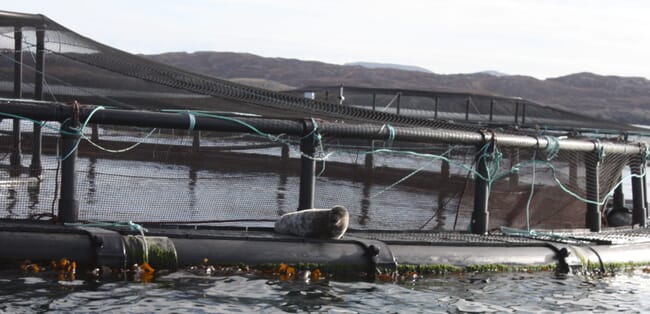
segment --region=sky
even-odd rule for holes
[[[650,1],[556,0],[393,0],[154,0],[75,1],[71,0],[5,1],[0,10],[43,14],[68,28],[102,43],[133,53],[151,54],[176,51],[227,51],[252,53],[260,56],[290,58],[339,64],[362,61],[420,66],[439,74],[466,73],[493,70],[509,74],[527,75],[542,79],[580,72],[590,72],[606,75],[650,77]]]

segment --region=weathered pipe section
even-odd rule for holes
[[[329,123],[321,123],[318,127],[318,132],[327,136],[342,138],[358,138],[380,140],[387,140],[394,131],[394,141],[427,142],[472,145],[481,145],[494,140],[501,146],[545,150],[549,145],[553,145],[547,137],[518,135],[495,132],[484,132],[395,126],[388,128],[377,125],[368,125]],[[188,129],[192,123],[189,114],[184,112],[174,113],[151,112],[115,109],[98,110],[92,117],[90,122],[100,124],[183,129]],[[0,99],[4,112],[45,121],[63,121],[72,116],[72,108],[68,105],[50,102],[9,99]],[[645,152],[645,146],[641,144],[613,143],[609,142],[594,142],[582,139],[567,139],[557,139],[560,150],[583,152],[591,152],[601,150],[605,153],[614,153],[628,155],[637,155]],[[253,126],[264,133],[305,136],[314,130],[301,120],[287,120],[241,117],[236,118],[241,121]],[[255,132],[243,124],[232,121],[200,116],[194,116],[193,130],[202,130],[232,132],[252,133]],[[82,106],[79,115],[80,121],[85,121],[95,106]]]
[[[559,270],[574,268],[604,268],[608,265],[632,263],[639,264],[650,263],[650,242],[625,245],[575,245],[533,243],[529,245],[488,245],[430,244],[386,243],[378,241],[349,237],[342,240],[321,240],[282,236],[250,236],[238,234],[215,236],[195,236],[178,234],[146,236],[137,235],[94,227],[68,227],[48,225],[44,227],[10,228],[0,231],[1,261],[44,261],[57,260],[64,257],[77,262],[80,267],[87,269],[103,266],[127,269],[146,260],[156,269],[174,269],[191,265],[201,265],[206,258],[214,265],[244,264],[249,265],[310,263],[364,269],[373,272],[377,269],[395,269],[397,265],[448,266],[458,267],[500,265],[523,268],[530,267],[556,265]]]

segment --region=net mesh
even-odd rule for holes
[[[390,137],[384,140],[343,139],[321,134],[317,149],[316,207],[327,208],[340,203],[351,212],[351,229],[468,231],[474,206],[475,182],[481,178],[489,182],[490,229],[505,226],[517,228],[580,228],[585,226],[586,202],[604,208],[619,183],[629,184],[631,165],[645,164],[645,150],[637,154],[604,153],[597,148],[602,144],[631,142],[627,135],[638,129],[593,119],[516,98],[461,93],[413,91],[344,87],[344,103],[338,104],[339,87],[309,87],[287,93],[276,93],[180,70],[97,43],[46,19],[44,99],[62,102],[79,100],[85,103],[123,108],[156,110],[167,109],[205,110],[234,117],[244,114],[277,118],[317,118],[333,123],[394,125],[468,131],[496,128],[505,133],[548,138],[552,144],[566,137],[593,143],[594,152],[565,151],[551,145],[545,149],[501,147],[498,142],[483,146],[428,142],[401,142]],[[77,185],[81,220],[181,223],[238,223],[270,225],[278,216],[298,208],[300,157],[299,138],[284,135],[246,134],[101,125],[83,130],[85,137],[78,146]],[[9,219],[49,219],[57,214],[60,179],[60,161],[68,155],[60,150],[59,124],[50,122],[44,129],[41,178],[31,177],[28,168],[32,160],[32,122],[26,117],[21,123],[23,140],[20,164],[11,161],[15,152],[12,119],[0,122],[0,216]],[[13,97],[15,29],[11,19],[0,17],[0,96]],[[36,30],[41,27],[24,26],[22,32],[23,98],[33,97],[36,60]],[[486,162],[487,177],[477,172],[477,162]],[[315,100],[302,97],[304,92],[314,92]],[[582,129],[608,131],[596,133],[578,132]]]

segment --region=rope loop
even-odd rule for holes
[[[312,123],[312,127],[313,127],[311,131],[307,134],[305,136],[301,137],[302,139],[307,138],[313,135],[313,134],[318,132],[319,126],[316,120],[312,117],[310,119]]]
[[[387,138],[386,140],[387,144],[391,145],[395,138],[395,131],[394,127],[389,124],[383,124],[378,133],[381,133],[385,130],[383,129],[387,129],[388,133]]]
[[[594,146],[594,151],[596,154],[597,160],[598,162],[602,162],[604,160],[606,153],[605,155],[604,149],[602,144],[598,138],[597,138],[593,140]]]
[[[189,111],[186,111],[187,114],[189,119],[189,123],[188,130],[189,132],[193,132],[196,124],[196,118],[194,114],[188,110]]]
[[[559,153],[560,149],[559,139],[557,137],[546,135],[544,135],[545,140],[546,138],[547,144],[545,148],[545,152],[546,160],[550,161],[556,157]]]

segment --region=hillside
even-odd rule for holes
[[[632,77],[602,76],[590,73],[578,73],[560,77],[541,80],[526,76],[497,76],[485,73],[443,75],[416,71],[410,71],[388,68],[377,68],[373,69],[359,66],[344,66],[312,61],[280,58],[267,58],[245,53],[217,52],[203,52],[187,53],[181,52],[146,56],[152,59],[192,71],[225,79],[235,79],[240,82],[248,82],[260,86],[275,86],[277,90],[286,87],[299,87],[311,85],[335,85],[339,84],[372,87],[386,87],[429,90],[455,90],[523,97],[541,103],[597,117],[629,123],[650,124],[650,81],[643,78]]]

